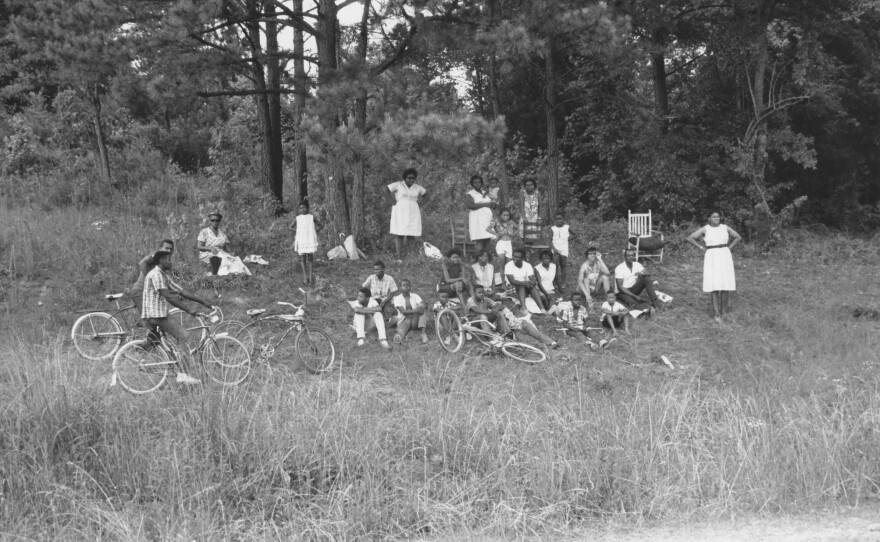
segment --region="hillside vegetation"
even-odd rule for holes
[[[256,214],[229,216],[229,224],[242,241],[239,253],[262,253],[271,263],[250,277],[208,280],[200,276],[193,247],[198,224],[195,212],[173,207],[159,220],[135,205],[111,209],[9,210],[0,225],[0,480],[0,533],[10,538],[134,540],[144,539],[328,540],[429,537],[466,533],[504,537],[563,534],[597,524],[627,526],[658,520],[819,509],[876,502],[880,477],[879,337],[875,313],[859,309],[877,308],[880,286],[871,278],[880,260],[875,244],[840,235],[789,230],[770,254],[756,254],[748,243],[735,251],[739,287],[728,322],[712,324],[707,299],[700,291],[701,255],[685,247],[678,231],[662,265],[650,265],[663,290],[676,298],[668,311],[642,323],[613,350],[592,355],[571,338],[542,365],[528,366],[468,350],[447,356],[434,341],[425,347],[413,339],[387,353],[374,341],[356,350],[344,303],[370,271],[370,261],[319,264],[317,287],[309,291],[308,319],[333,332],[342,367],[320,378],[279,360],[258,367],[247,384],[226,390],[207,385],[193,391],[170,385],[146,398],[109,387],[109,364],[81,360],[67,339],[76,310],[102,307],[103,295],[128,286],[137,258],[165,235],[178,239],[177,274],[187,287],[221,304],[228,318],[246,318],[243,311],[281,299],[296,301],[299,277],[290,247],[289,218],[265,219]],[[611,265],[624,238],[622,225],[579,218],[572,225],[603,248]],[[428,293],[439,276],[438,266],[422,256],[387,269],[396,278],[412,278],[415,291]],[[670,357],[675,370],[651,362],[658,353]],[[544,318],[535,318],[546,331],[554,327]]]

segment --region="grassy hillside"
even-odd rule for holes
[[[664,291],[676,297],[669,311],[639,325],[613,350],[592,355],[571,339],[544,364],[529,367],[498,357],[478,357],[474,349],[455,356],[414,340],[387,353],[374,341],[356,350],[346,304],[371,268],[371,262],[328,263],[316,267],[318,286],[310,291],[307,314],[314,324],[331,330],[342,360],[341,369],[319,378],[290,363],[261,366],[244,387],[188,391],[172,385],[144,398],[108,386],[109,366],[78,358],[67,338],[76,310],[103,306],[102,294],[121,290],[130,283],[136,260],[162,236],[178,239],[177,274],[188,287],[220,303],[228,317],[243,318],[245,309],[296,299],[300,278],[286,222],[244,217],[234,226],[240,253],[262,253],[271,263],[250,277],[210,280],[200,276],[193,249],[198,226],[192,214],[152,217],[124,208],[113,211],[8,211],[0,224],[0,468],[0,532],[9,537],[84,539],[327,539],[441,537],[450,532],[505,536],[559,533],[597,521],[626,525],[659,518],[687,518],[834,507],[877,500],[880,477],[880,400],[878,394],[878,320],[853,316],[856,308],[880,308],[880,284],[873,278],[880,260],[876,245],[836,235],[790,232],[772,255],[754,255],[747,244],[735,252],[739,287],[728,323],[712,324],[707,297],[700,291],[701,255],[675,241],[662,266],[650,266]],[[430,293],[440,273],[437,265],[420,257],[395,266],[389,254],[378,254],[395,278],[411,278],[416,292]],[[594,239],[608,255],[624,241],[622,224],[578,223],[583,244]],[[677,366],[673,371],[650,361],[665,353]],[[573,279],[581,259],[575,256],[568,276]]]

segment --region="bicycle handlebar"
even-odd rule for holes
[[[305,304],[305,303],[298,305],[292,304],[294,303],[284,302],[278,301],[277,304],[290,306],[297,310],[301,309]]]

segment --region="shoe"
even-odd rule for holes
[[[612,343],[617,341],[617,339],[616,337],[612,337],[612,338],[605,342],[603,348],[607,348],[606,349],[610,347]]]
[[[423,344],[427,344],[428,342],[429,341],[427,336],[426,335],[422,335],[421,338],[421,340]]]
[[[391,349],[391,347],[387,340],[383,339],[380,341],[381,346],[386,349]]]
[[[365,342],[366,341],[362,338],[359,338],[357,341],[357,346],[360,347],[364,346]]]
[[[466,337],[465,335],[466,340],[472,340],[473,338],[472,334],[468,333],[466,333]]]
[[[402,338],[400,335],[394,335],[393,339],[393,343],[397,345],[401,344],[403,339]]]
[[[557,349],[560,347],[559,343],[554,341],[554,342],[551,343],[550,346],[552,349]]]
[[[201,384],[200,380],[190,376],[185,373],[178,373],[176,378],[176,382],[182,384],[192,385],[196,385]]]
[[[606,341],[602,340],[597,346],[597,344],[593,342],[589,342],[588,345],[592,352],[593,351],[597,351],[601,348],[604,348],[604,345]]]
[[[718,324],[721,324],[722,322],[722,320],[720,316],[715,316],[714,318],[714,322]]]
[[[448,338],[444,339],[444,344],[447,346],[451,346],[453,343],[452,339],[450,337],[446,337]]]

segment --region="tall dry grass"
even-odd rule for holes
[[[340,313],[315,314],[335,327],[343,368],[321,379],[277,364],[259,368],[245,387],[189,391],[173,386],[142,398],[107,387],[108,365],[80,360],[65,339],[74,308],[90,306],[100,293],[125,286],[135,258],[165,234],[134,208],[127,215],[89,210],[40,213],[12,209],[0,225],[2,345],[0,349],[0,532],[8,538],[142,540],[186,539],[327,540],[434,537],[463,532],[507,537],[557,533],[595,522],[632,524],[659,519],[790,511],[876,501],[880,482],[880,415],[877,322],[851,317],[852,306],[877,306],[878,286],[863,279],[880,260],[855,239],[798,232],[770,258],[738,256],[740,288],[730,322],[719,328],[707,323],[704,297],[693,287],[699,275],[698,256],[681,250],[656,272],[676,298],[676,309],[639,327],[616,351],[599,356],[583,355],[572,342],[543,366],[527,367],[504,360],[441,355],[436,347],[407,346],[387,354],[377,349],[355,350]],[[290,288],[280,264],[244,282],[225,283],[249,303],[266,302]],[[423,287],[435,278],[415,262],[400,269]],[[653,353],[667,352],[680,368],[670,371],[647,363]],[[185,274],[191,262],[180,252]],[[269,259],[284,263],[280,250]],[[350,280],[337,274],[323,280]],[[111,228],[93,226],[107,219]]]

